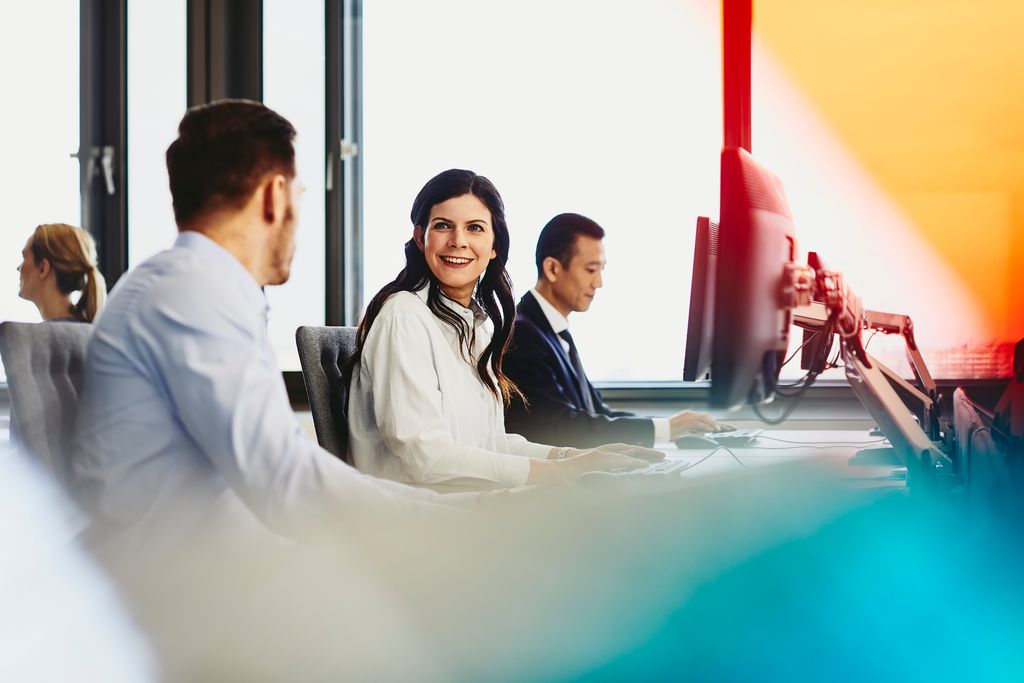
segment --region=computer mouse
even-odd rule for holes
[[[675,440],[676,446],[680,449],[712,449],[717,448],[720,444],[712,438],[699,433],[691,433],[682,435]]]

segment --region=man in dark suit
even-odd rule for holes
[[[588,310],[597,291],[602,285],[601,273],[605,264],[603,245],[604,230],[595,222],[581,215],[568,213],[555,216],[541,231],[536,250],[538,278],[535,288],[523,296],[518,306],[512,341],[504,359],[503,370],[518,386],[526,398],[526,404],[516,396],[506,411],[506,430],[540,443],[552,443],[584,448],[616,442],[649,446],[678,438],[682,433],[714,431],[720,427],[708,414],[684,411],[667,418],[650,418],[611,409],[587,378],[568,327],[568,314]]]

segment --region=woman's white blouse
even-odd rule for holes
[[[529,457],[546,458],[552,447],[526,441],[522,436],[505,433],[503,405],[478,378],[475,362],[492,338],[492,323],[479,309],[472,311],[442,296],[442,300],[475,330],[472,365],[459,351],[456,331],[432,313],[426,304],[427,287],[417,292],[399,292],[388,298],[370,329],[357,370],[353,373],[349,401],[350,450],[357,468],[366,473],[405,483],[467,487],[509,487],[525,484],[529,473]]]

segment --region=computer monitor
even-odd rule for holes
[[[933,420],[914,416],[900,392],[914,394],[914,400],[926,402],[924,414],[929,415],[933,401],[926,388],[918,390],[866,353],[860,342],[860,330],[865,323],[884,331],[909,326],[909,322],[895,325],[903,316],[861,310],[859,300],[841,284],[841,275],[827,271],[816,261],[818,275],[805,282],[808,294],[821,295],[829,304],[793,296],[797,269],[795,229],[781,181],[741,149],[725,148],[722,153],[721,213],[712,278],[708,280],[706,218],[698,222],[686,360],[696,372],[707,369],[700,356],[711,344],[711,406],[721,409],[766,402],[774,397],[793,322],[829,341],[840,320],[849,315],[840,347],[849,382],[855,394],[889,440],[896,455],[908,467],[908,482],[922,480],[949,486],[956,469],[950,454],[926,432]],[[814,379],[831,344],[819,346],[800,391],[786,395],[795,399]],[[708,323],[706,308],[713,308],[710,337],[700,326]],[[796,403],[792,400],[784,414],[769,421],[785,419]]]
[[[691,280],[690,301],[684,359],[683,379],[690,382],[705,379],[709,372],[711,364],[715,278],[718,244],[718,225],[703,215],[697,219]]]
[[[761,403],[773,399],[779,371],[788,347],[792,313],[782,300],[783,282],[787,264],[796,259],[795,228],[781,181],[743,149],[726,147],[721,154],[720,218],[714,292],[711,406],[717,408],[734,408],[747,403]]]

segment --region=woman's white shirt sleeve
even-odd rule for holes
[[[506,441],[509,452],[519,456],[521,456],[544,459],[548,458],[553,447],[528,441],[525,437],[517,434],[506,434]]]
[[[387,452],[398,458],[409,481],[424,484],[436,484],[469,479],[507,487],[526,484],[530,468],[529,457],[547,458],[549,447],[529,443],[521,436],[504,434],[501,403],[480,382],[473,367],[450,348],[443,335],[429,326],[441,322],[402,308],[416,303],[407,302],[382,311],[372,327],[363,350],[353,401],[366,400],[366,387],[370,396],[371,419],[376,425],[377,439]],[[368,461],[364,454],[356,460],[361,467]]]

